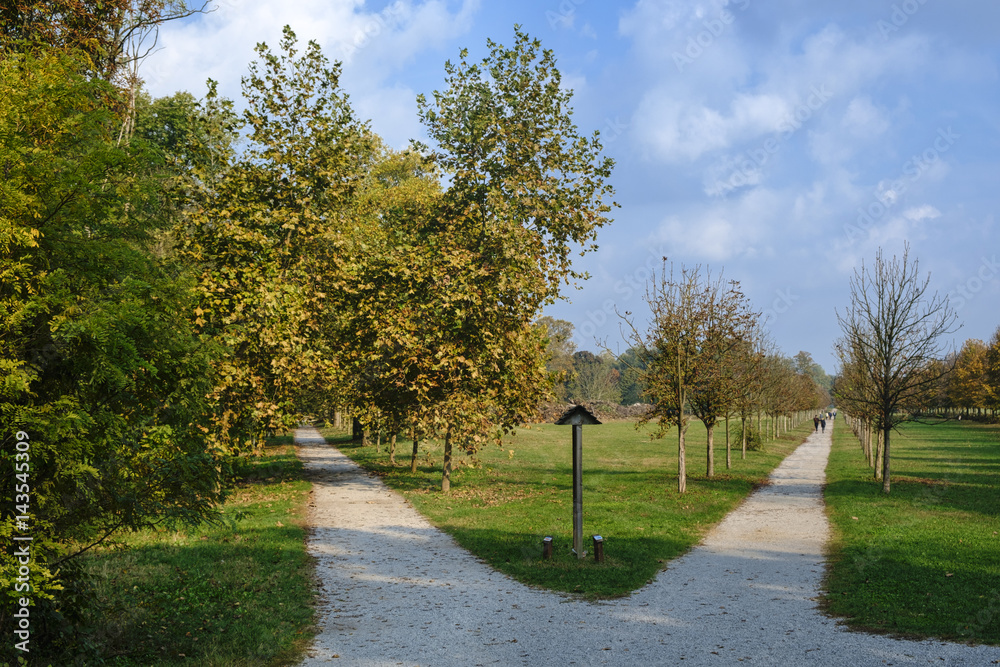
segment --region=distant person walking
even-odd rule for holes
[[[819,429],[819,424],[820,420],[818,416],[814,416],[814,431],[818,431]]]
[[[820,425],[822,429],[822,432],[825,433],[826,420],[824,419],[820,419]]]

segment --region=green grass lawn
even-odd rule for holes
[[[94,612],[97,645],[110,666],[194,664],[207,666],[284,665],[296,662],[314,635],[310,560],[305,550],[304,510],[311,485],[302,479],[302,465],[295,455],[290,436],[271,441],[260,459],[246,459],[241,467],[241,484],[225,507],[226,515],[246,514],[226,526],[204,526],[193,529],[145,531],[125,537],[128,549],[103,549],[87,558],[87,569],[94,577],[98,594]]]
[[[911,636],[927,636],[984,643],[1000,643],[1000,427],[963,421],[903,425],[891,441],[893,476],[890,496],[881,494],[881,482],[874,482],[858,443],[841,421],[835,432],[834,447],[827,473],[826,501],[834,533],[827,582],[826,608],[832,614],[848,618],[852,628]]]
[[[373,447],[350,443],[345,435],[328,430],[323,433],[352,459],[380,475],[389,486],[402,492],[430,521],[454,536],[458,543],[499,570],[527,584],[579,594],[592,599],[622,596],[646,584],[667,561],[683,554],[757,486],[765,481],[773,468],[803,440],[812,427],[811,422],[765,446],[765,452],[750,452],[744,462],[735,450],[732,470],[725,470],[724,428],[717,429],[714,479],[706,479],[705,428],[695,421],[688,430],[688,493],[677,494],[676,431],[661,440],[650,440],[647,430],[637,432],[629,421],[583,427],[583,513],[585,549],[591,550],[591,534],[605,537],[605,562],[578,561],[572,553],[572,483],[571,426],[544,425],[521,430],[502,447],[489,446],[473,457],[458,455],[450,494],[440,493],[442,448],[439,442],[422,442],[417,474],[409,473],[410,440],[400,442],[396,466],[389,465],[384,442],[381,455]],[[554,559],[542,560],[542,539],[549,534],[555,539]]]

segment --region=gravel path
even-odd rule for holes
[[[314,428],[300,428],[295,435],[301,455],[313,477],[310,551],[317,559],[323,590],[321,630],[303,665],[422,665],[427,667],[489,665],[821,665],[859,667],[870,665],[1000,665],[1000,649],[933,642],[914,642],[849,632],[817,611],[815,602],[823,570],[823,547],[830,531],[820,498],[831,433],[813,434],[773,472],[771,484],[755,493],[708,534],[702,544],[667,566],[652,583],[626,598],[596,604],[522,585],[482,563],[428,523],[407,502],[322,440]]]

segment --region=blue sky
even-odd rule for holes
[[[989,0],[637,0],[628,2],[491,0],[364,2],[360,0],[220,0],[215,12],[163,27],[157,52],[144,64],[143,77],[155,97],[184,89],[200,97],[210,76],[234,100],[257,41],[276,46],[282,26],[289,23],[301,39],[317,39],[327,56],[344,62],[343,84],[358,115],[397,148],[425,136],[417,118],[415,97],[443,86],[444,64],[466,46],[474,57],[485,56],[487,38],[510,44],[515,23],[555,52],[566,86],[573,89],[574,118],[582,132],[600,130],[606,151],[617,163],[613,178],[618,204],[614,222],[599,233],[600,250],[576,261],[593,277],[546,313],[575,323],[579,348],[596,349],[595,338],[615,348],[623,345],[615,308],[645,314],[645,281],[666,256],[677,265],[701,265],[740,282],[756,308],[767,315],[770,334],[785,355],[806,350],[831,373],[837,370],[832,345],[840,333],[835,312],[849,306],[849,278],[862,261],[871,262],[880,246],[891,257],[907,242],[934,290],[950,295],[963,327],[955,336],[956,346],[969,337],[988,340],[1000,323],[1000,231],[996,219],[1000,197],[1000,4]]]

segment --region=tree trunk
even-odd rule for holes
[[[747,451],[747,434],[746,417],[743,415],[741,415],[741,432],[742,436],[741,445],[741,458],[745,460]]]
[[[726,466],[727,470],[731,469],[732,465],[731,449],[730,432],[729,415],[727,414],[725,419],[726,439]]]
[[[414,434],[413,441],[412,455],[411,459],[410,468],[411,473],[416,473],[417,469],[417,460],[418,454],[419,442],[418,438]]]
[[[450,491],[450,479],[452,460],[452,449],[451,430],[450,426],[446,431],[444,449],[444,460],[441,490],[446,493]]]
[[[884,427],[882,436],[883,442],[883,469],[882,473],[883,479],[883,493],[890,494],[890,462],[891,460],[889,448],[890,442],[890,428],[888,425]]]
[[[869,467],[874,468],[876,464],[876,453],[874,450],[871,436],[871,432],[866,422],[862,422],[862,430],[861,430],[863,445],[865,449]]]
[[[681,355],[678,353],[677,360],[677,389],[678,403],[677,401],[678,413],[677,417],[678,423],[678,493],[686,493],[686,457],[684,437],[685,436],[684,417],[684,412],[685,394],[683,385],[681,381]],[[680,345],[678,345],[678,352],[680,351]]]
[[[685,448],[684,429],[679,427],[678,430],[678,493],[686,493],[686,471]]]
[[[714,477],[714,452],[713,448],[714,442],[714,424],[710,425],[706,423],[707,437],[707,477],[710,478]]]
[[[396,432],[393,432],[390,437],[389,452],[389,457],[390,465],[396,466],[395,457],[397,434]]]
[[[875,456],[874,477],[877,481],[881,479],[882,467],[884,458],[884,454],[882,437],[882,432],[878,431],[875,435]],[[873,434],[869,431],[869,437],[872,437]]]

